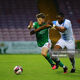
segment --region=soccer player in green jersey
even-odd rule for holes
[[[56,62],[56,65],[54,64],[50,56],[49,49],[50,51],[51,45],[51,40],[49,38],[49,31],[48,33],[49,28],[45,28],[45,29],[38,31],[36,31],[36,37],[38,46],[41,47],[41,51],[42,57],[43,55],[48,62],[49,62],[52,67],[52,69],[56,69],[59,64],[62,68],[63,66],[64,73],[68,72],[67,71],[66,65],[65,67],[64,64],[63,65],[59,59],[55,59],[54,62]],[[28,26],[28,29],[36,28],[34,29],[36,30],[41,27],[46,25],[47,23],[45,21],[45,14],[41,13],[36,15],[37,20],[38,21],[33,23],[31,20],[30,23]],[[35,32],[33,31],[30,33],[32,34]]]

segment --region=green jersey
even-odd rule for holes
[[[37,32],[36,33],[36,37],[38,46],[41,47],[47,42],[48,42],[48,28],[41,30]],[[47,23],[44,23],[41,25],[38,24],[38,22],[34,22],[33,25],[34,28],[36,29],[46,24]]]

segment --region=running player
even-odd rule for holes
[[[72,25],[70,20],[64,18],[64,14],[61,12],[60,12],[57,17],[57,21],[54,21],[52,22],[55,29],[56,29],[60,32],[61,36],[60,40],[58,41],[54,47],[54,51],[55,50],[63,49],[65,46],[67,49],[68,55],[70,60],[72,64],[71,74],[72,73],[76,72],[75,71],[75,61],[74,57],[75,51],[75,42],[72,29]]]

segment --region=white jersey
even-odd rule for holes
[[[65,40],[74,40],[73,34],[71,21],[67,19],[66,18],[62,24],[57,23],[59,22],[57,21],[56,21],[51,22],[57,26],[61,27],[62,26],[66,28],[66,31],[62,33],[63,32],[60,32],[61,36],[62,39]]]

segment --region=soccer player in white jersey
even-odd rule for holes
[[[74,73],[75,71],[75,61],[74,57],[75,51],[75,42],[72,29],[72,25],[70,20],[64,18],[64,15],[61,11],[57,16],[57,20],[56,21],[52,21],[54,28],[58,30],[60,32],[61,36],[61,37],[54,47],[54,51],[56,51],[57,51],[66,47],[67,49],[68,55],[72,65],[71,73]],[[56,52],[54,52],[54,53],[55,53]]]

